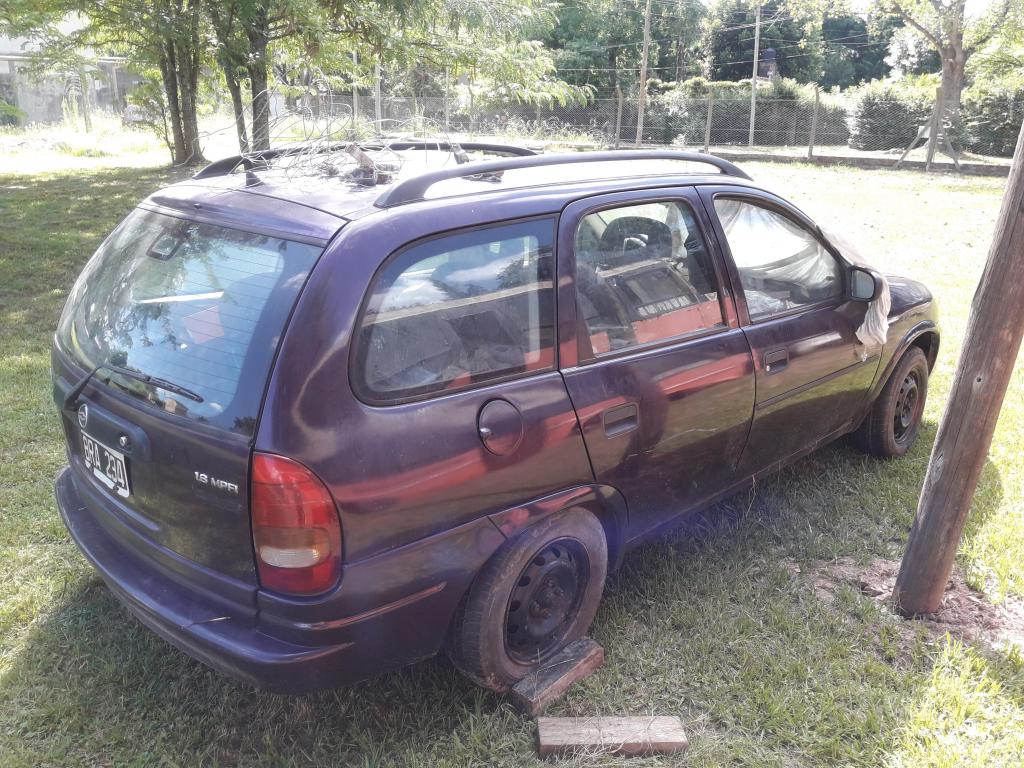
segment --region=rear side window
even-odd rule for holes
[[[375,279],[361,323],[353,383],[372,400],[394,401],[445,390],[453,390],[511,375],[554,367],[553,220],[537,220],[453,234],[413,246],[386,263]]]
[[[580,314],[585,322],[593,352],[598,355],[693,334],[724,325],[715,272],[692,210],[683,202],[646,203],[603,210],[584,216],[577,230],[575,242],[577,296]]]
[[[762,319],[842,295],[843,289],[840,265],[812,233],[782,214],[743,200],[715,197],[714,205],[740,278],[751,320]]]
[[[269,371],[284,325],[300,290],[320,251],[318,247],[253,233],[175,218],[139,209],[129,215],[94,256],[70,292],[58,329],[58,343],[85,369],[108,364],[96,374],[99,380],[107,381],[159,409],[245,434],[252,434]],[[164,386],[145,382],[144,376],[160,381]]]

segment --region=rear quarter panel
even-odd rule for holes
[[[360,401],[349,384],[350,346],[363,297],[381,263],[394,251],[417,239],[454,229],[553,212],[551,203],[534,199],[497,201],[485,207],[463,201],[434,201],[372,214],[345,226],[317,265],[296,309],[274,370],[255,445],[255,449],[289,456],[306,464],[326,483],[340,506],[346,562],[358,561],[496,512],[511,508],[556,490],[594,482],[579,428],[560,373],[554,371],[399,405],[377,406]],[[484,449],[476,429],[478,410],[494,396],[505,399],[517,406],[527,423],[523,441],[513,456],[497,456]]]

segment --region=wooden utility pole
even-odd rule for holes
[[[647,0],[645,10],[643,43],[640,76],[636,138],[635,142],[636,146],[640,146],[643,138],[644,117],[646,102],[647,73],[648,65],[651,31],[651,0]]]
[[[750,112],[748,145],[753,147],[754,143],[756,108],[756,92],[758,76],[759,50],[761,18],[761,5],[759,2],[756,7],[755,24],[755,31],[753,65],[751,85],[751,95]]]
[[[897,609],[905,615],[933,613],[939,606],[949,577],[969,509],[987,454],[1024,332],[1024,200],[1024,127],[1021,129],[989,256],[972,303],[970,316],[949,399],[934,444],[915,520],[892,595]]]

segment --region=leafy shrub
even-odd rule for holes
[[[854,101],[849,120],[849,146],[861,150],[886,150],[906,147],[917,135],[919,128],[929,121],[934,100],[934,90],[923,87],[915,87],[907,82],[885,81],[880,80],[867,83],[854,91]]]
[[[1012,156],[1024,116],[1024,86],[989,88],[979,84],[964,92],[962,99],[961,113],[966,139],[966,148],[975,153],[1000,156]]]
[[[662,126],[662,140],[679,144],[698,144],[703,142],[707,115],[707,96],[710,89],[714,91],[711,132],[711,144],[746,144],[749,136],[750,82],[710,82],[703,78],[692,78],[653,96],[651,123]],[[799,145],[808,142],[813,113],[813,88],[781,77],[771,83],[758,85],[754,143],[758,145]],[[823,95],[819,107],[818,137],[828,136],[829,143],[845,143],[848,136],[844,109]]]
[[[26,116],[25,112],[11,104],[0,96],[0,125],[9,126],[14,126],[19,124]]]

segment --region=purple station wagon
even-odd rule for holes
[[[669,150],[539,155],[514,146],[406,142],[292,148],[223,160],[143,201],[104,242],[69,294],[52,349],[53,391],[65,431],[69,464],[55,483],[60,512],[73,538],[112,590],[143,623],[190,655],[234,677],[280,691],[301,692],[348,683],[446,650],[459,669],[481,684],[502,691],[589,630],[608,574],[631,548],[670,524],[849,432],[872,455],[900,457],[916,439],[939,340],[933,301],[925,286],[866,268],[791,204],[754,184],[733,164],[711,156]],[[863,339],[873,311],[882,333]]]

